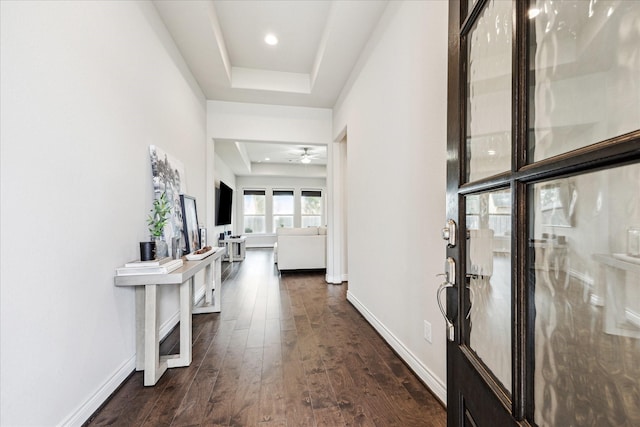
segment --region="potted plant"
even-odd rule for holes
[[[165,191],[163,192],[160,197],[155,199],[153,203],[153,207],[150,212],[147,218],[147,222],[152,240],[154,240],[156,244],[156,258],[160,258],[168,256],[168,248],[167,244],[163,239],[164,228],[167,223],[170,216],[171,206],[168,202]]]

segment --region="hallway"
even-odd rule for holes
[[[280,276],[272,261],[272,251],[268,249],[249,249],[244,262],[223,265],[222,310],[220,314],[193,315],[193,361],[189,367],[169,369],[154,387],[143,387],[141,371],[132,375],[87,425],[96,426],[331,426],[446,426],[446,411],[371,327],[346,300],[347,285],[326,285],[323,273],[286,273]],[[161,354],[169,354],[178,344],[178,331],[174,330],[161,345]]]

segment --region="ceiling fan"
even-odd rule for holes
[[[292,159],[289,161],[298,161],[303,164],[310,164],[313,159],[317,158],[317,155],[312,152],[308,147],[304,147],[303,152]]]
[[[308,148],[304,148],[304,152],[301,157],[300,162],[304,164],[307,164],[311,162],[311,156],[308,152]]]

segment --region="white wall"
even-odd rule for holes
[[[331,141],[331,133],[332,113],[330,109],[256,104],[215,101],[209,100],[207,104],[207,112],[209,132],[209,136],[214,139],[233,139],[241,141],[263,141],[292,143],[327,144]]]
[[[81,425],[134,368],[135,343],[134,291],[113,286],[114,268],[139,256],[138,242],[149,239],[145,219],[153,199],[148,145],[155,144],[184,162],[189,193],[202,201],[205,197],[205,160],[206,114],[204,98],[185,66],[151,3],[98,1],[84,2],[1,2],[1,10],[1,262],[0,390],[1,396],[0,424],[4,426]],[[177,292],[162,293],[161,318],[167,327],[177,312]],[[198,204],[199,216],[205,217],[204,204]]]
[[[346,169],[347,165],[346,158],[346,136],[338,138],[339,142],[328,145],[328,153],[330,160],[328,166],[327,185],[329,190],[330,200],[327,209],[327,226],[332,232],[327,235],[327,269],[326,279],[327,283],[339,284],[348,280],[348,261],[347,254],[348,242],[347,219],[348,205],[347,190],[348,186]]]
[[[334,140],[347,127],[347,143],[349,299],[379,331],[442,400],[446,402],[446,351],[445,326],[436,304],[436,290],[440,280],[434,276],[443,271],[445,248],[439,232],[445,220],[447,68],[447,1],[413,2],[390,2],[368,49],[358,67],[359,71],[334,111]],[[433,345],[423,339],[423,319],[432,323]]]

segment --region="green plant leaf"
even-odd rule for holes
[[[164,227],[167,223],[172,208],[168,203],[165,192],[163,192],[160,197],[153,201],[153,206],[147,218],[147,222],[150,233],[155,237],[159,237],[162,235]]]

